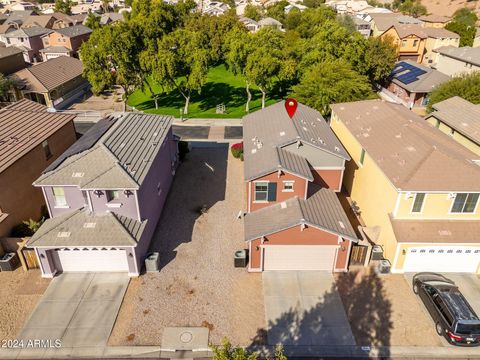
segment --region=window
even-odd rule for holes
[[[415,48],[417,46],[418,42],[418,40],[414,40],[413,45]]]
[[[53,191],[55,206],[58,207],[63,207],[67,206],[66,198],[65,195],[64,188],[60,187],[53,187],[52,191]]]
[[[284,181],[283,184],[284,186],[283,191],[286,192],[293,192],[294,190],[294,181]]]
[[[267,201],[268,197],[268,183],[266,182],[258,182],[256,183],[255,184],[255,201]]]
[[[402,40],[401,45],[401,47],[405,47],[407,44],[407,40]]]
[[[413,205],[411,212],[414,213],[421,213],[422,211],[425,197],[425,193],[417,193],[415,196],[414,202]]]
[[[115,190],[107,190],[106,193],[107,201],[109,202],[115,200],[119,198],[119,191]]]
[[[459,193],[455,197],[451,211],[453,213],[472,213],[475,211],[476,205],[478,201],[479,195],[478,193]]]
[[[42,142],[42,147],[44,151],[46,159],[48,160],[49,159],[52,157],[52,154],[48,141],[46,140]]]
[[[363,149],[362,148],[359,161],[362,166],[363,166],[365,157],[365,150]]]

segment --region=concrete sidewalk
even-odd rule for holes
[[[190,119],[186,119],[182,120],[178,118],[175,118],[174,125],[185,126],[243,126],[242,119],[234,118],[207,118],[199,119],[201,118]]]

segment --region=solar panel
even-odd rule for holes
[[[44,170],[43,174],[53,170],[54,170],[64,161],[69,157],[89,149],[96,144],[99,139],[105,134],[116,121],[116,118],[112,117],[108,117],[100,120],[93,126],[78,140]]]

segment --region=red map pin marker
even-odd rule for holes
[[[297,109],[298,104],[296,100],[292,98],[285,100],[285,107],[288,114],[290,118],[294,118],[293,117]]]

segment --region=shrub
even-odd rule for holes
[[[178,146],[179,154],[179,158],[182,162],[185,158],[187,153],[189,153],[189,151],[188,142],[183,141],[179,141]]]
[[[30,229],[28,225],[24,223],[17,224],[19,225],[14,226],[11,233],[12,237],[16,237],[20,238],[24,237],[28,237],[32,236],[34,232]]]
[[[237,143],[232,145],[231,148],[232,155],[236,158],[241,158],[239,159],[243,160],[243,142],[239,143]]]

